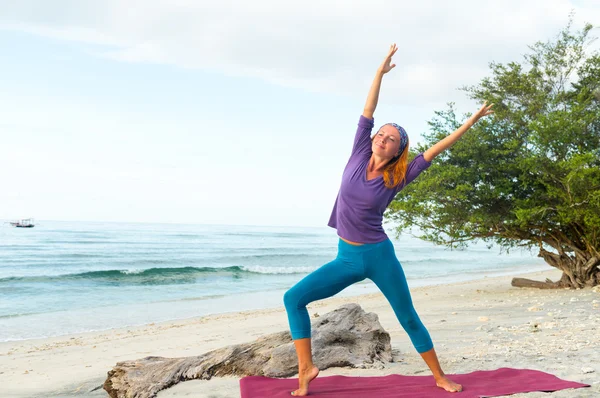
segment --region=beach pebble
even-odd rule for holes
[[[453,315],[457,315],[457,312],[452,312],[451,314]]]
[[[570,300],[570,302],[578,302],[579,300],[578,298],[574,297],[573,296]]]
[[[482,316],[477,319],[482,322],[486,322],[489,321],[489,318],[484,316]]]
[[[541,311],[544,309],[538,306],[532,306],[533,307],[529,307],[527,310],[531,312],[536,312]]]
[[[541,330],[538,323],[531,323],[529,326],[529,331],[533,333],[534,332],[539,332]]]
[[[593,373],[596,371],[593,368],[589,367],[584,367],[580,370],[585,374]]]

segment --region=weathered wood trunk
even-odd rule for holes
[[[120,362],[110,371],[103,386],[112,398],[138,398],[155,397],[158,392],[182,381],[196,379],[210,379],[215,376],[234,375],[238,376],[257,375],[273,377],[289,377],[296,374],[298,364],[294,345],[289,331],[283,331],[262,337],[251,343],[232,345],[193,357],[177,358],[148,357],[138,360]],[[383,368],[385,363],[392,361],[390,336],[381,326],[375,313],[365,313],[358,304],[347,304],[312,321],[312,338],[313,362],[321,369],[332,367]]]
[[[600,284],[600,257],[583,251],[575,251],[575,255],[569,255],[563,251],[558,254],[541,249],[537,257],[542,257],[547,263],[563,272],[561,279],[555,282],[548,279],[544,282],[531,280],[523,278],[513,278],[511,285],[517,287],[531,287],[543,289],[570,288],[580,288],[596,286]]]

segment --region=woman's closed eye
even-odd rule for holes
[[[393,142],[395,141],[395,138],[393,137],[389,137],[387,138]],[[385,135],[381,132],[377,133],[378,136],[381,136]]]

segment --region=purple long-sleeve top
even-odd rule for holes
[[[364,243],[378,243],[388,239],[382,225],[384,211],[398,192],[416,178],[419,174],[430,166],[431,162],[426,161],[421,153],[414,158],[408,166],[405,180],[394,188],[387,188],[384,183],[383,175],[367,181],[367,166],[372,153],[371,133],[375,121],[361,115],[359,120],[351,156],[344,170],[340,189],[334,205],[328,226],[336,229],[340,237],[353,242]]]

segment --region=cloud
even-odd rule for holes
[[[536,41],[549,39],[565,26],[571,9],[575,11],[576,25],[600,20],[600,6],[591,1],[575,2],[564,0],[510,0],[482,5],[476,1],[442,2],[427,0],[418,2],[390,1],[349,2],[328,0],[296,2],[266,1],[232,1],[216,2],[183,0],[109,1],[39,1],[14,2],[4,6],[0,16],[0,28],[83,43],[86,52],[124,62],[170,64],[178,67],[211,70],[233,76],[249,76],[280,85],[310,90],[363,95],[391,42],[398,42],[399,50],[394,59],[398,66],[386,79],[390,101],[406,104],[436,102],[454,96],[458,87],[475,83],[485,75],[489,61],[520,60],[528,45]]]

